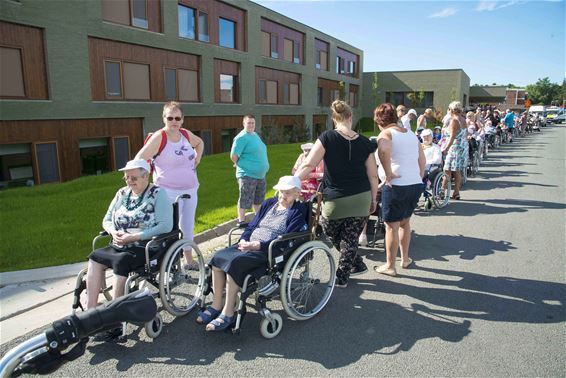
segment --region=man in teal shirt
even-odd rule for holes
[[[506,109],[506,114],[503,120],[503,121],[507,127],[509,135],[509,141],[512,143],[514,123],[515,117],[514,113],[509,110],[511,109]]]
[[[245,211],[253,207],[256,213],[264,199],[266,190],[266,185],[265,176],[269,169],[266,146],[255,131],[255,117],[252,115],[245,115],[243,121],[244,129],[234,138],[231,150],[230,157],[234,163],[236,168],[236,176],[239,186],[238,215],[238,222],[245,222]]]

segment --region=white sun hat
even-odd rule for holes
[[[289,190],[294,188],[299,189],[301,189],[301,182],[299,178],[295,176],[282,176],[279,180],[277,184],[273,187],[273,189],[278,190]]]
[[[148,172],[150,172],[150,166],[148,162],[146,160],[142,159],[134,159],[136,160],[131,160],[127,162],[126,166],[118,170],[120,171],[124,171],[139,168],[146,170]]]

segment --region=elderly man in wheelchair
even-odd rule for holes
[[[206,331],[221,331],[232,329],[233,333],[238,333],[243,316],[246,311],[246,297],[255,292],[260,308],[260,313],[264,318],[260,325],[260,333],[267,338],[275,337],[281,329],[283,319],[278,314],[272,313],[266,308],[265,303],[270,300],[277,287],[281,287],[281,297],[285,311],[294,319],[305,320],[317,314],[326,304],[334,286],[335,272],[334,261],[327,246],[323,243],[315,240],[309,229],[311,207],[305,203],[299,202],[301,183],[297,177],[284,175],[274,187],[279,192],[278,196],[265,200],[251,223],[247,224],[237,244],[228,247],[217,252],[209,263],[211,267],[213,300],[210,306],[200,309],[196,322],[205,326]],[[309,307],[305,301],[315,298],[314,307]],[[262,279],[268,283],[262,287],[259,283]]]
[[[442,189],[442,181],[444,177],[444,174],[441,168],[442,166],[442,154],[439,146],[433,143],[433,135],[431,129],[426,129],[422,132],[421,136],[423,140],[422,147],[426,158],[425,175],[423,179],[425,204],[425,210],[429,210],[434,206],[438,208],[442,208],[448,204],[450,194],[450,190],[448,187],[446,190]]]

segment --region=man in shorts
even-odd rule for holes
[[[245,222],[245,210],[253,208],[256,213],[264,199],[266,190],[266,185],[265,176],[269,169],[266,147],[259,136],[255,131],[255,117],[252,115],[246,115],[243,119],[243,123],[244,129],[234,138],[230,154],[230,157],[236,168],[236,176],[239,187],[238,214],[238,223]]]

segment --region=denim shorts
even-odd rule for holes
[[[385,184],[382,188],[382,208],[383,220],[386,222],[398,222],[411,217],[420,197],[423,192],[423,183],[404,186],[394,186],[390,187]]]

